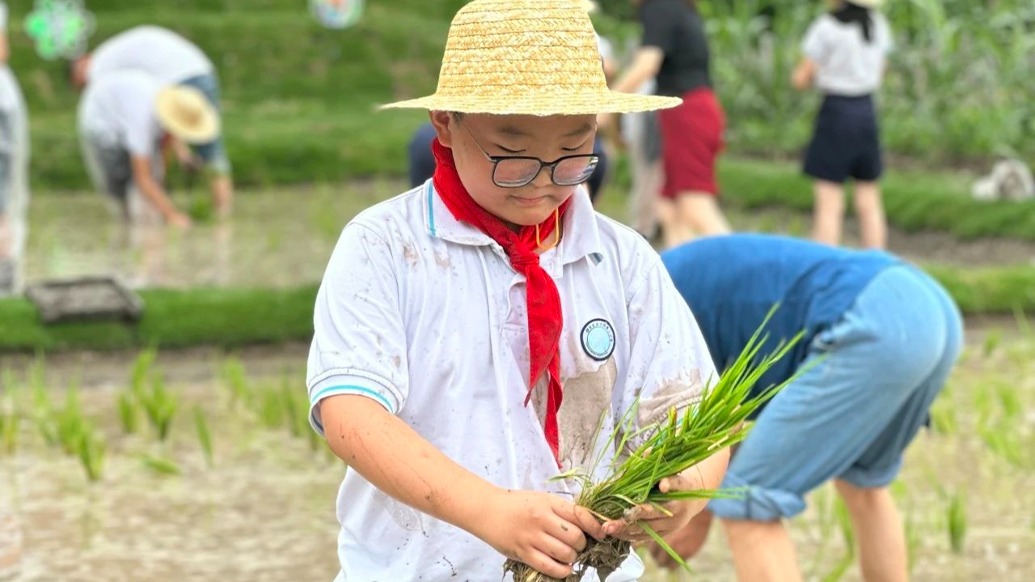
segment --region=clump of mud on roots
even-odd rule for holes
[[[601,541],[588,539],[587,546],[577,557],[572,573],[564,578],[555,578],[541,573],[524,563],[509,558],[504,565],[504,573],[511,572],[515,582],[577,582],[581,581],[587,570],[593,568],[597,571],[599,579],[603,581],[621,565],[628,556],[631,550],[631,543],[617,538],[609,537]]]

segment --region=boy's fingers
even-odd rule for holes
[[[581,531],[599,541],[604,539],[607,535],[602,524],[590,510],[576,505],[573,514],[574,522]]]

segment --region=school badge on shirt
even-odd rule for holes
[[[583,328],[581,334],[581,344],[584,352],[596,361],[606,361],[612,354],[616,345],[614,328],[607,320],[597,318],[589,321]]]

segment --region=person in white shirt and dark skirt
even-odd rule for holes
[[[861,244],[869,249],[886,247],[887,228],[879,184],[883,165],[874,95],[881,85],[886,65],[886,57],[892,47],[891,31],[886,19],[876,9],[882,0],[835,0],[833,9],[816,19],[807,31],[803,43],[804,56],[791,77],[796,89],[805,90],[813,85],[825,94],[824,100],[816,119],[813,136],[805,156],[804,173],[814,178],[815,199],[813,236],[817,241],[833,245],[840,245],[845,207],[844,184],[849,178],[854,180],[854,203],[860,226]]]

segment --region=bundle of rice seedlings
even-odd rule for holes
[[[759,353],[767,338],[760,333],[768,321],[768,316],[737,358],[716,381],[706,389],[700,401],[679,411],[672,407],[666,421],[634,431],[626,430],[635,416],[635,410],[630,410],[611,436],[620,451],[631,451],[615,461],[607,478],[594,483],[589,474],[577,470],[560,475],[557,479],[575,479],[583,485],[575,503],[590,510],[602,521],[627,518],[635,507],[648,504],[665,511],[662,505],[671,501],[736,496],[739,492],[728,490],[698,490],[661,492],[657,487],[662,478],[675,475],[700,463],[721,449],[734,445],[746,437],[750,427],[748,418],[788,382],[768,388],[756,397],[749,397],[758,380],[802,338],[801,333],[771,353],[760,357]],[[504,565],[504,572],[512,572],[515,582],[578,582],[589,568],[594,568],[602,581],[615,571],[632,550],[630,542],[610,537],[600,541],[590,538],[585,549],[578,556],[571,575],[561,580],[542,574],[526,564],[510,559]],[[640,521],[639,526],[678,563],[687,569],[686,562],[655,532]],[[634,448],[629,444],[641,437],[643,441]]]

